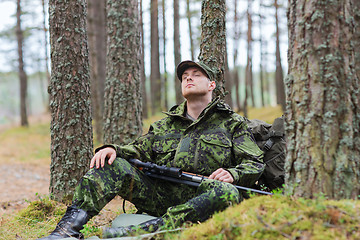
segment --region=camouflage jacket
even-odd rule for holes
[[[234,184],[245,186],[250,186],[254,184],[260,176],[264,169],[264,165],[262,160],[263,152],[258,148],[250,131],[243,117],[233,112],[228,105],[224,104],[219,99],[215,99],[204,109],[197,120],[193,121],[185,117],[186,111],[186,101],[180,105],[174,107],[167,113],[167,117],[152,124],[149,129],[148,133],[129,144],[124,146],[112,145],[116,150],[118,156],[126,159],[133,158],[137,158],[145,162],[153,162],[159,165],[164,165],[181,168],[184,171],[196,173],[208,176],[218,168],[223,168],[229,171],[232,175],[234,179]]]

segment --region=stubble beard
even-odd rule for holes
[[[198,90],[194,90],[194,91],[190,89],[190,92],[189,90],[188,92],[189,89],[185,89],[185,91],[182,91],[183,95],[184,98],[188,100],[197,99],[205,97],[208,93],[209,92]]]

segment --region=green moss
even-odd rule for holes
[[[330,201],[321,196],[312,200],[302,198],[296,199],[278,194],[271,197],[267,196],[256,196],[228,209],[223,212],[217,214],[206,222],[185,230],[177,239],[240,239],[244,240],[249,239],[295,239],[301,237],[309,239],[359,239],[360,235],[359,231],[360,221],[359,213],[360,209],[360,202],[351,200],[335,201]]]
[[[20,211],[18,215],[18,219],[25,222],[30,224],[39,222],[44,221],[50,218],[62,216],[65,212],[65,206],[61,205],[60,206],[58,202],[53,201],[46,197],[44,197],[30,203],[30,205],[26,208]]]

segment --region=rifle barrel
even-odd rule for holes
[[[183,172],[181,177],[190,181],[194,181],[200,183],[205,179],[208,179],[208,177],[191,173],[185,172]],[[255,189],[245,187],[236,185],[233,185],[239,190],[250,191],[267,195],[274,195],[271,193]]]
[[[160,179],[177,183],[181,183],[186,184],[192,186],[198,187],[203,180],[209,178],[204,176],[192,173],[184,172],[179,168],[162,166],[157,165],[149,162],[145,163],[137,159],[129,159],[128,161],[135,166],[143,170],[146,175],[152,177]],[[268,192],[242,186],[234,185],[238,190],[254,192],[267,195],[273,195],[273,193]]]

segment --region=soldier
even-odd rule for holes
[[[202,62],[184,61],[177,66],[177,76],[181,82],[182,94],[186,100],[181,104],[170,109],[165,118],[152,124],[148,132],[130,144],[124,146],[114,145],[105,145],[95,150],[95,154],[90,163],[90,170],[80,181],[76,188],[72,204],[49,237],[41,238],[43,240],[59,239],[69,237],[81,237],[80,231],[89,219],[99,213],[103,207],[117,195],[133,203],[139,211],[159,217],[136,226],[147,231],[154,231],[163,225],[177,227],[188,221],[193,222],[204,221],[217,211],[223,210],[231,204],[236,204],[242,201],[243,197],[232,184],[244,186],[252,186],[264,170],[264,165],[262,160],[263,154],[256,144],[250,131],[243,118],[234,112],[218,98],[212,99],[212,93],[216,86],[212,69]],[[210,178],[203,181],[198,188],[151,178],[125,160],[131,158],[137,158],[144,162],[153,162],[159,165],[165,165],[180,168],[185,171],[206,175]],[[129,227],[109,228],[104,231],[104,237],[117,237],[129,235],[133,228]]]

